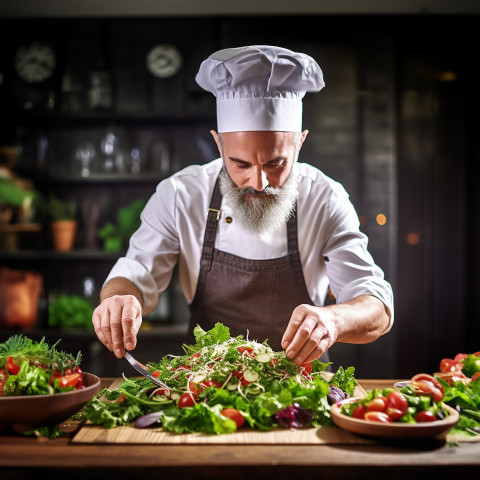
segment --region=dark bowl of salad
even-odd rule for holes
[[[81,410],[86,403],[100,390],[100,379],[96,376],[90,373],[82,372],[83,376],[84,386],[79,389],[50,394],[18,396],[0,396],[0,429],[10,429],[20,432],[29,430],[37,427],[50,426],[56,425],[68,419],[73,415]]]
[[[79,411],[100,389],[100,378],[90,373],[83,372],[80,366],[82,356],[80,352],[75,356],[57,349],[56,344],[51,347],[42,339],[39,343],[21,335],[15,335],[0,345],[0,429],[11,429],[19,433],[40,427],[54,426],[66,420]]]

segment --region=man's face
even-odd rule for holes
[[[260,194],[267,185],[273,187],[281,187],[289,175],[299,150],[308,132],[306,130],[301,134],[289,132],[279,132],[262,131],[258,132],[232,132],[222,133],[220,137],[216,132],[212,132],[225,164],[228,173],[233,182],[240,188],[251,187]]]
[[[308,132],[306,131],[301,134],[286,132],[239,132],[225,133],[220,136],[212,132],[224,162],[226,171],[222,172],[220,177],[222,195],[233,205],[236,219],[244,228],[255,233],[264,233],[280,228],[288,219],[292,212],[297,195],[297,179],[292,170],[302,144]]]

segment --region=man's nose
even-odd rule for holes
[[[259,168],[255,169],[250,179],[250,186],[256,190],[261,191],[267,187],[269,182],[265,173],[262,168]]]

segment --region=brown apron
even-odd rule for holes
[[[261,343],[266,339],[275,352],[282,350],[281,341],[293,311],[299,304],[312,304],[304,279],[298,247],[296,209],[287,224],[288,254],[284,257],[265,260],[256,260],[246,259],[218,250],[214,248],[217,225],[220,215],[222,197],[217,179],[208,211],[200,268],[200,273],[195,296],[190,306],[191,315],[189,333],[198,324],[205,330],[212,329],[217,321],[229,327],[231,336],[242,335]],[[322,357],[320,361],[329,362],[327,351]]]

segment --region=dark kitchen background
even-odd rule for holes
[[[188,165],[207,162],[217,156],[209,130],[216,127],[214,98],[196,85],[195,76],[201,61],[217,49],[250,44],[272,44],[307,53],[316,59],[324,71],[326,88],[317,94],[307,94],[304,103],[304,125],[310,132],[300,160],[313,164],[346,187],[358,213],[362,230],[369,236],[369,249],[395,290],[395,323],[391,332],[370,345],[337,344],[331,349],[335,366],[355,366],[357,378],[407,378],[416,373],[437,371],[441,358],[480,350],[480,233],[478,52],[479,2],[409,2],[410,10],[401,7],[405,2],[356,2],[343,2],[344,9],[322,9],[322,2],[264,2],[242,2],[241,6],[225,3],[220,11],[209,2],[158,2],[156,8],[147,2],[101,2],[62,6],[54,2],[5,2],[0,3],[0,181],[7,179],[32,195],[12,209],[0,190],[0,213],[13,217],[0,217],[0,342],[20,331],[34,339],[61,340],[58,348],[73,352],[82,351],[84,370],[103,376],[133,373],[125,361],[116,359],[96,339],[89,316],[108,271],[125,249],[125,238],[135,225],[135,214],[163,177]],[[155,361],[165,354],[178,352],[186,331],[188,311],[175,276],[156,310],[146,318],[135,353],[141,361]],[[73,247],[62,252],[55,246],[50,223],[61,202],[65,208],[74,201],[77,226]],[[156,45],[168,45],[178,68],[158,77],[151,73],[145,59]],[[29,77],[28,48],[47,54],[46,45],[54,55],[52,74],[40,70],[40,80]]]

